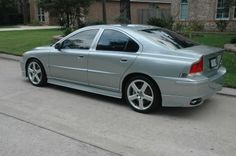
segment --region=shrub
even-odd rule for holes
[[[224,32],[226,30],[228,23],[228,21],[224,20],[218,20],[220,21],[216,21],[216,24],[219,31]]]
[[[106,24],[102,21],[98,21],[100,20],[96,21],[90,21],[86,23],[86,26],[97,25],[99,25]]]
[[[165,28],[170,29],[172,29],[174,22],[172,18],[159,18],[153,17],[149,19],[148,18],[147,24],[151,25]]]
[[[190,28],[191,26],[192,31],[196,32],[197,31],[203,31],[204,29],[204,24],[202,22],[196,21],[190,21],[189,24]]]
[[[66,36],[71,33],[73,32],[72,28],[65,28],[63,32],[63,35]]]
[[[235,44],[236,44],[236,37],[233,37],[230,42],[230,43]]]

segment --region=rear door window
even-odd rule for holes
[[[104,31],[99,40],[97,45],[96,50],[109,51],[115,51],[132,52],[137,52],[139,49],[139,45],[132,39],[126,35],[118,31],[114,30],[104,30]]]

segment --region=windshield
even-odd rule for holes
[[[189,39],[172,31],[166,29],[160,28],[156,28],[154,29],[145,29],[140,31],[142,31],[144,35],[158,43],[166,46],[171,48],[178,49],[186,48],[191,47],[196,45],[198,45]]]

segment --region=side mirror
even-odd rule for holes
[[[57,43],[55,46],[55,50],[56,49],[60,51],[62,47],[62,44],[61,43]]]

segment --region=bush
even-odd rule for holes
[[[236,44],[236,37],[233,37],[230,42],[230,43],[235,44]]]
[[[86,23],[86,26],[97,25],[99,25],[106,24],[102,21],[90,21]]]
[[[204,24],[202,22],[196,21],[190,21],[189,24],[190,28],[191,26],[192,31],[196,32],[197,31],[203,31],[204,29]]]
[[[153,17],[149,19],[148,18],[147,24],[151,25],[165,28],[170,29],[172,29],[173,25],[174,22],[172,18],[159,18]]]
[[[218,20],[220,21],[216,21],[216,24],[219,31],[224,32],[226,30],[228,23],[228,21],[224,20]]]
[[[63,32],[63,35],[66,36],[71,33],[73,32],[72,28],[65,28]]]

